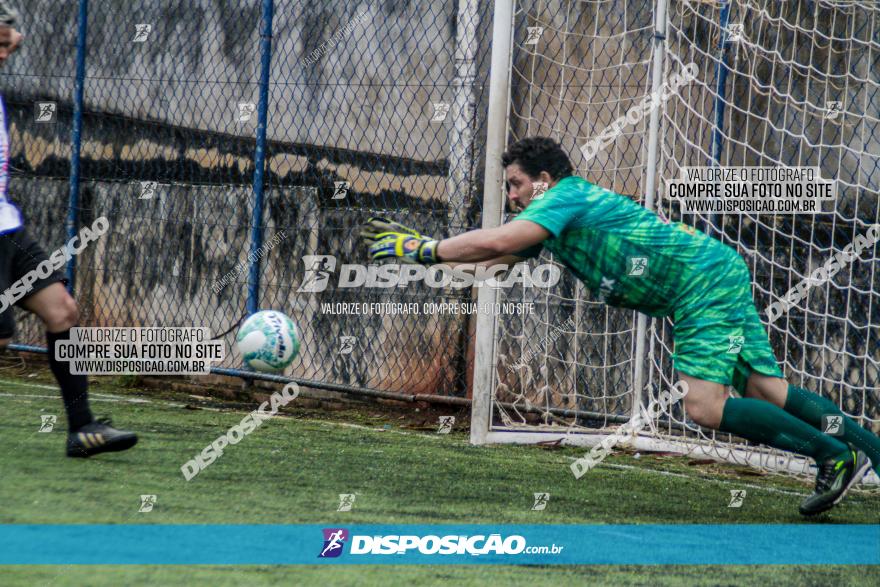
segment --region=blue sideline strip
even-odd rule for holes
[[[880,565],[880,525],[813,525],[349,525],[332,527],[328,525],[0,525],[0,564],[430,564],[809,564],[839,564]],[[420,553],[418,543],[430,550],[440,548],[440,553]],[[548,547],[547,552],[529,551],[534,547]],[[508,548],[519,553],[497,552],[497,548]],[[404,553],[397,553],[401,546],[409,546]],[[380,555],[380,550],[395,552]]]

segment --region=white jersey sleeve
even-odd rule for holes
[[[0,98],[0,234],[4,234],[10,232],[20,229],[23,225],[21,215],[17,207],[7,200],[7,191],[9,180],[9,143],[6,122],[6,113],[2,98]]]

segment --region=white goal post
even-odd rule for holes
[[[506,211],[500,155],[508,143],[529,136],[552,136],[569,152],[578,174],[594,183],[633,197],[665,219],[689,223],[736,248],[751,268],[754,298],[788,380],[827,397],[861,425],[880,432],[880,258],[875,244],[829,281],[811,288],[801,303],[771,323],[763,310],[880,219],[880,3],[852,0],[620,0],[616,2],[564,0],[495,0],[484,193],[483,227],[495,226],[511,217]],[[607,306],[567,273],[556,287],[495,290],[480,287],[479,304],[509,301],[534,303],[533,315],[478,314],[470,437],[473,444],[554,442],[591,447],[629,420],[673,383],[671,322]],[[823,177],[836,179],[838,196],[832,207],[817,215],[742,214],[684,214],[664,196],[665,182],[678,177],[682,166],[791,166],[820,168]],[[629,439],[635,450],[675,452],[794,474],[811,473],[807,460],[698,427],[678,404]],[[635,123],[587,162],[579,149],[690,63],[697,64],[698,77]]]

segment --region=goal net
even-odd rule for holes
[[[666,220],[689,223],[735,247],[750,267],[755,301],[787,380],[828,397],[861,425],[880,432],[880,263],[875,242],[828,280],[811,286],[799,303],[771,322],[764,310],[880,220],[880,5],[871,1],[775,0],[592,0],[518,1],[513,9],[506,141],[537,135],[552,136],[569,152],[579,176],[644,203]],[[561,282],[550,289],[526,288],[492,292],[496,300],[534,303],[532,315],[494,317],[492,350],[477,368],[491,370],[490,385],[475,386],[474,442],[553,442],[592,445],[626,422],[678,380],[672,366],[672,323],[609,307],[566,272]],[[681,167],[818,167],[822,177],[836,179],[837,199],[818,214],[686,214],[664,195],[667,181],[679,178]],[[630,438],[632,447],[668,450],[792,473],[809,473],[807,461],[696,426],[679,403]],[[586,160],[580,148],[649,97],[653,89],[694,63],[698,76],[660,103],[653,134],[650,116],[631,116],[613,141]]]

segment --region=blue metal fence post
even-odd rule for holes
[[[76,72],[74,94],[74,105],[72,127],[71,156],[70,170],[68,211],[66,227],[68,241],[77,234],[79,203],[80,161],[84,90],[86,41],[87,31],[88,0],[79,0],[78,29],[76,55]],[[67,264],[66,271],[66,276],[68,280],[68,291],[73,292],[75,286],[76,268],[76,257],[71,257]]]
[[[254,164],[255,168],[253,180],[254,204],[252,215],[252,223],[247,308],[247,314],[253,314],[259,309],[259,299],[260,259],[258,254],[263,242],[262,216],[263,218],[265,153],[268,103],[268,90],[271,62],[271,48],[274,0],[263,0],[261,31],[261,71],[259,91],[258,121]]]
[[[723,149],[723,135],[726,89],[726,82],[729,70],[727,59],[728,30],[731,4],[730,0],[727,0],[722,7],[719,16],[719,28],[720,28],[716,67],[715,66],[716,95],[714,101],[714,123],[712,133],[710,167],[716,167],[720,166],[721,153]],[[720,225],[717,213],[710,213],[710,227],[719,233],[723,233],[723,229]],[[711,233],[711,229],[706,231]]]

